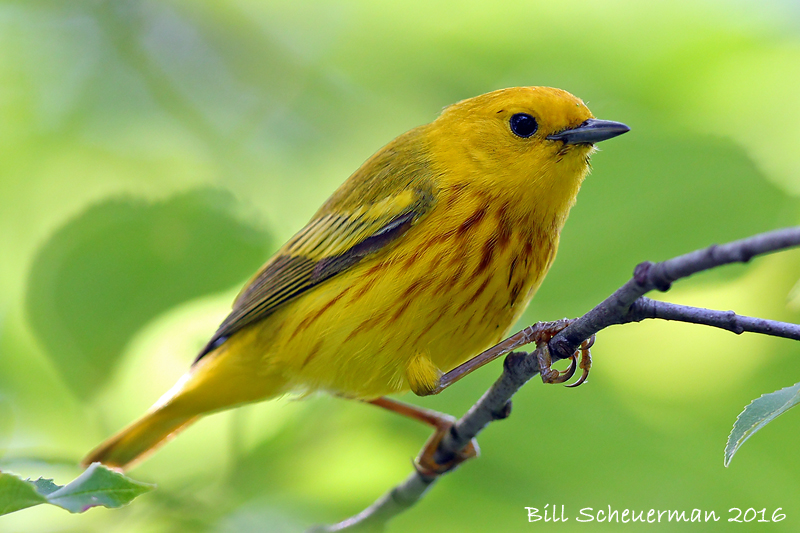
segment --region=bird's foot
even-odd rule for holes
[[[476,439],[472,439],[466,446],[456,453],[443,454],[439,449],[442,440],[446,435],[454,430],[455,418],[443,416],[437,423],[435,433],[429,438],[420,454],[415,460],[414,465],[418,472],[425,477],[434,477],[451,471],[465,461],[479,456],[480,451]]]
[[[454,427],[456,420],[453,416],[404,403],[385,397],[369,400],[369,403],[424,423],[435,430],[434,434],[429,438],[420,454],[414,462],[414,466],[422,476],[433,477],[449,472],[468,459],[479,456],[479,448],[476,440],[472,439],[463,449],[455,453],[449,453],[438,450],[442,440],[449,432],[455,437],[457,437]],[[511,407],[509,402],[504,410],[497,415],[498,419],[508,416]]]
[[[575,387],[580,385],[585,382],[588,377],[592,362],[590,350],[595,341],[594,335],[582,343],[577,351],[570,357],[571,361],[570,367],[564,371],[560,371],[552,368],[552,361],[548,346],[549,341],[560,331],[567,326],[564,326],[559,329],[555,328],[539,339],[537,345],[539,349],[537,356],[540,370],[540,374],[544,383],[563,383],[570,379],[575,373],[578,367],[582,369],[582,374],[576,382],[565,386],[571,387]],[[580,355],[580,363],[577,361]]]

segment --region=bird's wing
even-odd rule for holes
[[[371,204],[360,204],[356,202],[333,209],[323,207],[311,221],[274,255],[248,283],[236,298],[231,312],[199,355],[198,360],[224,342],[229,336],[247,325],[266,317],[282,305],[296,298],[315,286],[348,269],[402,236],[432,208],[434,201],[431,192],[407,188],[398,195],[392,195]]]

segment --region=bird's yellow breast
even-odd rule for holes
[[[353,397],[373,397],[409,389],[406,368],[414,356],[423,355],[445,372],[502,339],[524,310],[554,258],[560,228],[543,227],[531,214],[526,221],[513,216],[514,205],[488,197],[484,191],[456,187],[442,192],[440,201],[423,223],[410,230],[401,244],[302,296],[267,319],[271,324],[242,331],[242,348],[260,363],[250,368],[259,369],[279,368],[288,377],[287,389],[322,389]],[[460,209],[454,210],[452,197],[457,195]]]

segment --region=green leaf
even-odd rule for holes
[[[729,436],[725,451],[724,465],[727,467],[730,463],[733,456],[745,441],[767,424],[800,402],[800,382],[772,393],[766,394],[751,402],[738,417]]]
[[[269,239],[265,231],[241,215],[242,207],[229,192],[211,189],[199,189],[156,202],[127,198],[108,199],[87,209],[55,232],[36,254],[28,281],[26,304],[31,325],[66,383],[80,399],[90,398],[107,381],[131,337],[155,316],[187,300],[238,286],[269,257]]]
[[[46,496],[50,494],[63,487],[63,486],[55,484],[52,479],[39,478],[31,483],[35,486],[36,490],[42,495]]]
[[[93,463],[88,469],[72,482],[50,494],[47,498],[50,503],[64,508],[73,513],[81,513],[94,506],[103,506],[111,508],[116,508],[125,505],[140,495],[154,489],[156,486],[135,481],[119,473],[110,470],[98,463]]]
[[[73,513],[81,513],[92,507],[99,506],[114,508],[125,505],[140,495],[154,489],[155,486],[133,480],[121,474],[110,470],[98,463],[94,463],[77,478],[67,485],[59,486],[49,479],[40,478],[35,481],[23,480],[14,474],[0,473],[0,515],[6,514],[43,503],[49,503],[63,508]]]
[[[34,484],[23,480],[15,475],[7,473],[0,473],[0,515],[6,514],[43,503],[47,502],[46,497],[40,494]]]

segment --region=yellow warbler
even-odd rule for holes
[[[435,391],[440,376],[503,338],[527,306],[554,260],[561,230],[589,168],[593,144],[628,131],[624,124],[595,119],[583,102],[565,91],[543,87],[502,89],[451,105],[433,122],[404,133],[372,156],[338,189],[305,226],[268,261],[239,294],[230,313],[186,374],[141,418],[90,453],[83,464],[99,461],[117,469],[126,467],[204,414],[288,393],[322,390],[346,397],[370,400],[409,389],[420,395]],[[374,403],[400,411],[393,402],[382,398]]]

